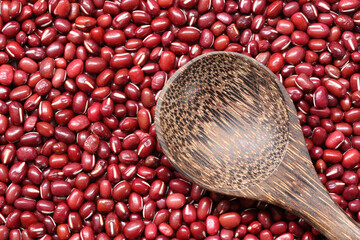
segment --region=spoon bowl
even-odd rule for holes
[[[311,162],[304,140],[295,108],[286,90],[271,71],[255,60],[241,54],[226,52],[214,52],[199,56],[186,64],[171,77],[164,87],[158,100],[155,115],[155,124],[158,140],[164,152],[177,170],[190,180],[209,190],[219,193],[265,201],[279,206],[307,220],[329,239],[360,239],[360,230],[356,223],[346,215],[332,199],[319,180]]]
[[[268,178],[281,163],[286,151],[289,140],[289,118],[286,108],[286,103],[276,82],[276,77],[272,72],[253,61],[243,61],[244,57],[239,57],[235,55],[211,54],[198,59],[183,69],[177,71],[164,90],[165,94],[161,98],[157,108],[163,111],[158,111],[159,127],[160,137],[161,145],[167,155],[172,156],[172,163],[185,175],[191,179],[203,179],[198,183],[211,190],[233,194],[254,184],[260,183]]]

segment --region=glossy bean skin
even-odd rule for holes
[[[360,78],[358,74],[360,59],[358,55],[360,7],[356,0],[327,1],[201,0],[159,0],[89,1],[50,0],[46,1],[5,1],[1,2],[0,35],[0,174],[0,239],[7,239],[51,239],[146,239],[320,239],[319,233],[291,214],[265,203],[229,197],[209,192],[187,181],[171,165],[159,146],[154,125],[154,113],[161,90],[176,70],[197,56],[212,51],[233,51],[253,57],[275,73],[294,101],[307,147],[319,177],[337,203],[358,222],[360,213],[357,185],[360,143],[359,111],[360,103]]]

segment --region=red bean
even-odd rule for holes
[[[335,164],[333,165],[327,169],[326,170],[325,174],[328,179],[336,179],[342,176],[344,172],[344,169],[342,165],[340,164]]]
[[[342,164],[345,168],[351,168],[358,164],[360,160],[360,154],[358,150],[356,149],[351,149],[345,153],[343,157]]]
[[[208,13],[201,15],[198,20],[198,26],[201,28],[206,28],[211,26],[216,20],[216,15],[212,12],[208,12]]]
[[[345,31],[342,35],[341,39],[343,40],[345,46],[348,51],[352,52],[356,50],[356,46],[358,45],[357,40],[355,36],[352,32],[348,31]]]
[[[307,28],[307,32],[310,37],[313,38],[325,38],[329,35],[330,31],[330,29],[324,24],[319,23],[317,24],[316,23],[309,25],[309,27]]]
[[[270,56],[267,66],[271,71],[275,73],[279,71],[282,67],[284,64],[284,59],[280,53],[274,53],[274,54]]]
[[[81,206],[84,200],[84,193],[77,189],[73,189],[71,193],[67,199],[67,203],[70,209],[73,210],[78,210]]]
[[[174,232],[174,231],[171,227],[171,226],[166,223],[162,223],[158,226],[159,232],[168,237],[172,236]]]
[[[52,202],[48,200],[39,200],[36,204],[36,209],[40,212],[44,214],[52,214],[54,212],[55,208],[55,204]]]
[[[206,230],[209,235],[214,235],[219,231],[220,227],[220,223],[218,217],[210,215],[206,219]]]
[[[14,78],[14,72],[13,68],[10,65],[4,64],[0,66],[0,69],[2,73],[0,76],[0,83],[4,85],[10,85],[12,82]]]
[[[286,234],[283,234],[276,238],[276,240],[293,240],[294,238],[293,234],[289,233],[284,233]]]
[[[200,38],[200,30],[194,27],[184,27],[179,30],[178,35],[179,40],[185,42],[189,44],[193,44],[199,40]]]
[[[88,73],[92,73],[97,74],[101,72],[106,69],[107,64],[105,60],[102,58],[94,57],[86,60],[85,65],[85,69]]]
[[[298,64],[304,59],[305,55],[305,50],[303,48],[296,46],[287,51],[285,56],[285,60],[287,63],[295,65]]]
[[[339,131],[336,131],[334,132],[328,136],[328,137],[325,144],[326,146],[326,147],[335,149],[339,147],[343,142],[345,139],[345,137],[343,133]]]
[[[144,231],[145,237],[148,239],[155,239],[157,235],[157,228],[156,224],[152,223],[150,223],[146,225]]]
[[[28,238],[91,239],[130,238],[165,239],[169,238],[186,239],[192,237],[198,239],[294,239],[313,239],[318,232],[310,233],[303,221],[265,204],[252,201],[229,199],[214,193],[205,196],[203,189],[182,179],[161,152],[153,125],[154,111],[160,91],[174,71],[201,54],[215,50],[239,52],[253,57],[276,73],[295,103],[305,140],[319,177],[337,202],[357,219],[358,211],[357,166],[359,162],[359,109],[360,103],[357,48],[359,39],[358,29],[360,17],[358,2],[353,0],[300,2],[266,1],[181,0],[177,2],[170,0],[147,1],[129,0],[119,3],[100,0],[75,2],[50,0],[27,3],[23,1],[5,1],[1,3],[0,65],[0,132],[2,139],[0,174],[0,209],[0,223],[6,224],[0,232],[4,238]],[[240,205],[244,209],[239,221],[227,221],[226,216],[238,212]],[[10,229],[22,227],[22,232]]]
[[[294,25],[291,21],[287,20],[279,20],[277,23],[276,28],[276,32],[277,30],[280,34],[289,35],[294,31]]]
[[[275,1],[269,5],[265,12],[265,13],[268,17],[273,18],[277,17],[281,12],[283,9],[283,5],[282,1]]]
[[[307,75],[303,73],[301,73],[296,77],[295,81],[296,85],[299,89],[304,91],[305,92],[309,92],[313,91],[315,87],[313,83]]]
[[[169,195],[166,200],[166,205],[171,209],[180,209],[185,203],[185,196],[182,194],[178,193],[174,193],[174,194]]]
[[[27,73],[34,73],[38,70],[38,66],[36,62],[33,60],[29,58],[25,57],[26,58],[22,58],[19,63],[19,68],[23,70]]]
[[[330,79],[324,83],[325,86],[328,91],[336,96],[340,97],[344,96],[344,95],[346,91],[345,87],[338,81],[334,79]]]
[[[200,222],[194,222],[190,224],[190,231],[193,236],[197,239],[204,239],[206,235],[206,229],[204,223]]]
[[[341,162],[342,158],[342,155],[340,151],[336,150],[329,149],[325,149],[323,155],[324,162],[325,161],[331,163],[337,163]]]
[[[68,239],[70,236],[70,230],[68,225],[66,224],[61,224],[57,226],[57,234],[59,237],[59,239]]]
[[[80,131],[84,129],[88,126],[89,126],[90,122],[86,116],[84,115],[79,115],[72,119],[71,119],[69,123],[68,124],[69,129],[73,131]]]
[[[84,68],[84,62],[79,59],[77,59],[68,64],[66,71],[69,78],[74,78],[82,72]]]
[[[194,206],[190,204],[188,204],[183,208],[183,212],[182,213],[184,222],[189,223],[193,222],[195,221],[197,217],[196,214],[196,210]]]
[[[28,169],[28,165],[24,162],[18,162],[13,164],[9,171],[9,179],[14,183],[18,183],[22,181],[26,176],[27,171]]]
[[[103,213],[107,213],[113,211],[114,207],[114,201],[113,201],[109,199],[98,199],[97,202],[97,211]]]
[[[51,183],[51,193],[56,196],[68,196],[70,194],[71,190],[71,186],[68,182],[64,181],[60,180],[62,181],[55,181]]]
[[[354,108],[350,110],[346,112],[345,112],[344,116],[344,120],[349,123],[353,123],[357,121],[360,116],[357,114],[360,114],[359,110],[358,108]]]
[[[275,223],[270,227],[270,231],[275,235],[280,235],[286,232],[288,227],[288,224],[287,223],[283,221],[280,221]]]
[[[314,101],[314,105],[318,108],[324,108],[328,106],[328,94],[326,88],[322,86],[321,86],[317,88],[314,94],[313,101]]]
[[[124,235],[128,238],[136,238],[141,235],[145,228],[145,225],[143,221],[139,220],[135,220],[135,221],[130,222],[125,225],[124,230]]]
[[[142,197],[138,194],[134,192],[131,192],[129,196],[129,210],[134,213],[139,212],[143,209],[143,201]]]
[[[238,213],[234,212],[231,212],[223,214],[219,217],[219,221],[222,227],[223,226],[225,228],[230,229],[235,227],[240,224],[241,220],[241,216]]]
[[[45,58],[40,64],[40,72],[41,76],[45,78],[49,78],[49,79],[53,77],[55,69],[54,70],[54,66],[55,64],[54,59],[50,58]]]

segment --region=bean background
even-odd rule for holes
[[[164,84],[176,70],[195,57],[211,51],[234,51],[253,57],[274,72],[286,88],[296,106],[308,149],[319,177],[335,201],[356,221],[360,220],[360,193],[359,189],[360,163],[360,76],[359,72],[360,0],[269,0],[79,0],[13,0],[0,2],[0,240],[10,239],[73,240],[142,239],[271,240],[305,240],[324,239],[319,233],[303,220],[275,206],[252,200],[235,198],[206,191],[185,179],[171,166],[158,145],[153,122],[157,99]]]

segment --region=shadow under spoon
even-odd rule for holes
[[[211,191],[234,196],[255,199],[277,205],[305,219],[314,227],[329,239],[343,240],[348,239],[360,239],[360,228],[332,199],[318,178],[308,153],[295,108],[286,90],[271,71],[253,59],[240,54],[227,52],[216,52],[202,55],[188,63],[174,74],[165,85],[158,100],[155,115],[155,124],[158,140],[164,152],[176,169],[193,182]]]

